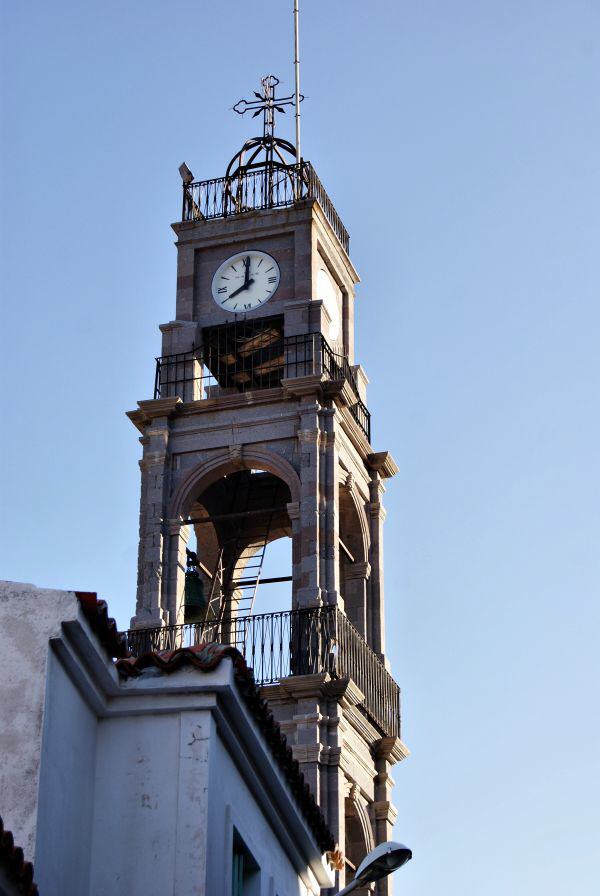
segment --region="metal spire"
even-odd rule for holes
[[[301,99],[300,88],[300,69],[299,46],[299,5],[298,0],[294,0],[294,59],[295,81],[295,100],[296,160],[298,165],[301,160],[300,135],[300,103]]]

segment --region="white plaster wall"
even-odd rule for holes
[[[261,869],[260,896],[307,896],[310,892],[300,880],[297,873],[263,814],[257,810],[253,795],[240,774],[226,747],[217,736],[210,767],[208,826],[207,894],[229,893],[231,889],[231,864],[233,829],[236,828]]]
[[[90,893],[94,896],[147,896],[151,894],[204,896],[206,850],[208,767],[209,740],[213,724],[209,711],[196,710],[182,713],[132,715],[102,720],[99,726]]]
[[[88,893],[97,730],[98,723],[96,715],[85,702],[55,655],[50,653],[47,671],[47,684],[44,717],[44,733],[40,775],[36,850],[34,863],[36,880],[44,896],[62,896]]]
[[[3,683],[0,706],[0,809],[6,827],[12,830],[17,844],[23,847],[26,858],[33,859],[36,845],[36,824],[41,748],[46,687],[46,670],[49,654],[49,639],[61,634],[61,620],[77,618],[78,601],[72,592],[41,589],[29,584],[0,581],[0,679]]]

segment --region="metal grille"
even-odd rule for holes
[[[248,211],[289,206],[302,199],[316,199],[332,228],[346,252],[349,252],[349,236],[333,204],[310,162],[302,162],[272,169],[264,168],[249,170],[235,177],[226,177],[184,184],[182,216],[183,221],[207,220],[240,214]]]
[[[278,317],[249,323],[241,322],[210,328],[204,331],[204,347],[173,355],[157,358],[154,394],[155,399],[178,395],[185,402],[214,398],[220,395],[279,386],[282,379],[319,374],[331,381],[347,380],[354,392],[357,402],[350,407],[350,412],[369,442],[371,438],[370,413],[360,398],[355,374],[347,359],[335,353],[320,333],[283,337],[282,323]]]
[[[351,678],[363,693],[362,711],[388,736],[400,736],[400,689],[377,656],[345,615],[334,606],[238,617],[228,621],[177,625],[158,628],[129,630],[126,634],[128,649],[136,656],[147,652],[168,651],[204,643],[215,642],[234,646],[242,653],[260,685],[274,684],[289,676],[328,673],[334,678]]]

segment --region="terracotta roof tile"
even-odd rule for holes
[[[14,845],[14,839],[11,831],[5,830],[2,818],[0,816],[0,864],[5,870],[7,874],[15,883],[19,892],[27,896],[38,896],[38,888],[33,880],[34,870],[31,862],[25,861],[22,849]]]
[[[167,675],[185,666],[192,666],[203,671],[209,671],[217,667],[224,657],[232,658],[236,685],[285,777],[322,852],[334,850],[335,841],[300,769],[299,763],[295,760],[289,747],[265,700],[261,698],[259,690],[242,654],[235,647],[213,643],[209,643],[170,651],[145,653],[139,656],[118,659],[116,664],[119,674],[126,678],[140,676],[146,668],[156,668]]]
[[[80,603],[84,614],[90,626],[111,657],[126,657],[128,653],[124,634],[119,632],[115,620],[108,616],[108,608],[106,602],[97,598],[97,594],[93,592],[74,591]]]

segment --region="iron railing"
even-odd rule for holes
[[[351,678],[365,697],[360,707],[370,720],[387,736],[400,736],[400,689],[380,660],[348,618],[336,606],[329,606],[239,617],[226,621],[175,625],[156,628],[130,630],[125,633],[129,650],[135,657],[147,652],[165,651],[212,642],[227,644],[238,648],[253,671],[256,682],[262,686],[274,684],[289,676],[328,673],[334,679]]]
[[[245,171],[232,177],[225,177],[183,184],[182,221],[197,221],[228,217],[249,211],[290,206],[303,199],[314,199],[318,201],[329,223],[347,253],[349,249],[349,236],[333,204],[310,162],[301,161],[300,163],[272,168],[267,167]]]
[[[239,346],[240,341],[234,334],[243,324],[209,328],[205,333],[205,346],[181,353],[157,358],[154,391],[154,399],[178,395],[185,402],[196,401],[223,395],[279,386],[282,379],[322,373],[328,381],[347,380],[357,400],[350,408],[351,414],[369,442],[371,438],[370,412],[360,398],[355,373],[346,358],[334,352],[320,333],[283,337],[274,326],[252,337],[254,344],[251,351]]]

